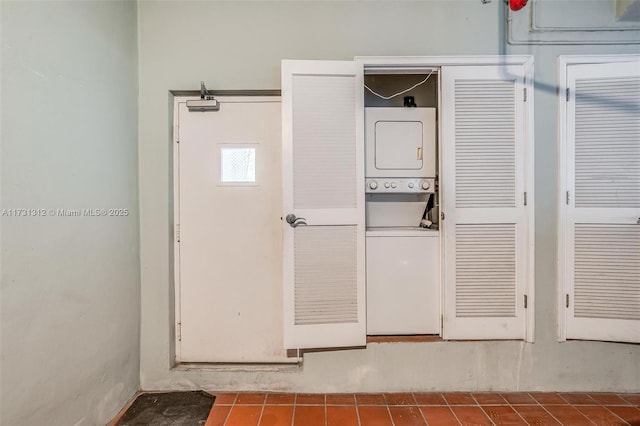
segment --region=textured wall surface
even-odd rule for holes
[[[0,424],[10,426],[71,425],[99,425],[108,422],[139,387],[139,330],[140,308],[137,139],[137,5],[134,1],[84,2],[23,2],[1,1],[2,53],[1,99],[2,209],[39,209],[36,216],[2,216],[1,254],[2,258]],[[81,209],[128,209],[127,216],[89,216]]]

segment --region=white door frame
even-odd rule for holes
[[[568,181],[566,165],[568,153],[567,148],[567,117],[567,109],[566,94],[568,87],[567,81],[569,65],[590,64],[600,64],[616,62],[640,61],[640,55],[560,55],[557,62],[558,88],[557,104],[558,112],[558,124],[557,128],[558,146],[558,187],[557,200],[558,204],[557,217],[557,244],[558,248],[557,255],[557,335],[560,342],[566,341],[566,296],[569,292],[566,279],[569,265],[566,264],[567,237],[566,233],[568,208],[567,201]]]
[[[173,207],[173,237],[174,299],[174,310],[173,339],[175,350],[175,359],[170,361],[172,366],[181,359],[181,346],[180,342],[181,312],[180,283],[180,253],[179,234],[180,212],[180,200],[179,159],[179,109],[180,103],[186,103],[187,100],[195,100],[200,98],[195,96],[189,97],[175,96],[173,107],[173,138],[172,142],[173,148]]]
[[[175,350],[175,359],[170,360],[172,367],[182,362],[181,321],[182,314],[181,309],[182,305],[181,278],[181,251],[179,225],[180,221],[180,127],[180,107],[185,105],[188,100],[200,100],[200,96],[194,96],[175,95],[173,102],[173,132],[172,136],[173,152],[173,222],[173,284],[174,298],[173,302],[174,312],[172,334],[169,338]],[[225,92],[219,95],[220,99],[224,98],[227,102],[238,102],[264,99],[269,102],[281,103],[280,91],[251,91]],[[294,364],[302,361],[296,357],[270,359],[268,363],[281,364]],[[245,361],[249,364],[265,362],[258,359],[254,361]],[[194,114],[217,114],[213,112],[194,112]],[[232,360],[228,361],[236,363]]]

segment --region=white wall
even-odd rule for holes
[[[1,145],[2,209],[34,208],[45,209],[47,217],[2,217],[1,357],[0,424],[9,426],[72,425],[99,425],[108,422],[139,387],[139,321],[140,313],[137,139],[137,7],[134,1],[86,2],[25,2],[1,1],[2,77]],[[81,209],[86,208],[129,208],[127,217],[50,217],[48,209]]]
[[[503,2],[425,0],[413,2],[384,1],[366,2],[140,2],[139,11],[140,63],[140,142],[142,314],[141,359],[141,385],[143,389],[188,389],[195,388],[243,390],[256,389],[328,392],[343,391],[442,390],[556,390],[633,391],[640,389],[640,346],[595,342],[557,343],[555,325],[556,297],[555,261],[555,176],[556,159],[554,86],[536,89],[536,236],[536,306],[537,328],[535,345],[518,342],[461,342],[373,344],[366,349],[307,354],[302,367],[277,371],[267,369],[242,371],[206,369],[171,369],[173,331],[170,324],[172,315],[171,162],[169,89],[197,89],[201,79],[212,89],[276,89],[280,87],[280,59],[351,59],[357,55],[428,55],[505,54]],[[536,72],[544,76],[542,81],[555,85],[554,49],[536,65]],[[616,47],[604,46],[600,50],[610,52]]]

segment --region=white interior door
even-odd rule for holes
[[[524,339],[526,334],[525,295],[529,270],[528,259],[527,216],[525,176],[525,115],[527,110],[524,106],[525,65],[497,65],[493,66],[447,66],[442,68],[442,180],[441,193],[444,218],[442,222],[444,239],[443,278],[444,307],[443,338],[448,339]]]
[[[283,136],[283,200],[284,272],[284,328],[285,348],[310,348],[352,346],[366,345],[365,280],[364,143],[363,134],[363,69],[352,62],[318,61],[282,61]]]
[[[620,63],[569,65],[567,69],[568,99],[566,103],[567,131],[566,161],[565,165],[567,188],[565,212],[566,216],[565,237],[566,247],[564,268],[566,276],[566,338],[640,342],[640,61]]]
[[[219,97],[220,111],[188,112],[185,98],[177,101],[179,142],[176,146],[176,179],[177,185],[175,220],[179,230],[179,240],[176,244],[177,300],[177,359],[182,362],[275,362],[285,360],[282,329],[282,235],[280,221],[282,192],[281,185],[281,105],[279,97]]]

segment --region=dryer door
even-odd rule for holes
[[[435,108],[402,108],[398,107],[384,108],[371,107],[365,109],[366,130],[365,140],[366,148],[366,177],[414,177],[431,178],[435,177],[435,165],[436,153],[435,149],[436,127],[436,119]]]
[[[419,121],[402,121],[380,120],[375,123],[375,168],[381,170],[391,170],[395,169],[404,170],[421,170],[423,163],[423,124]]]

